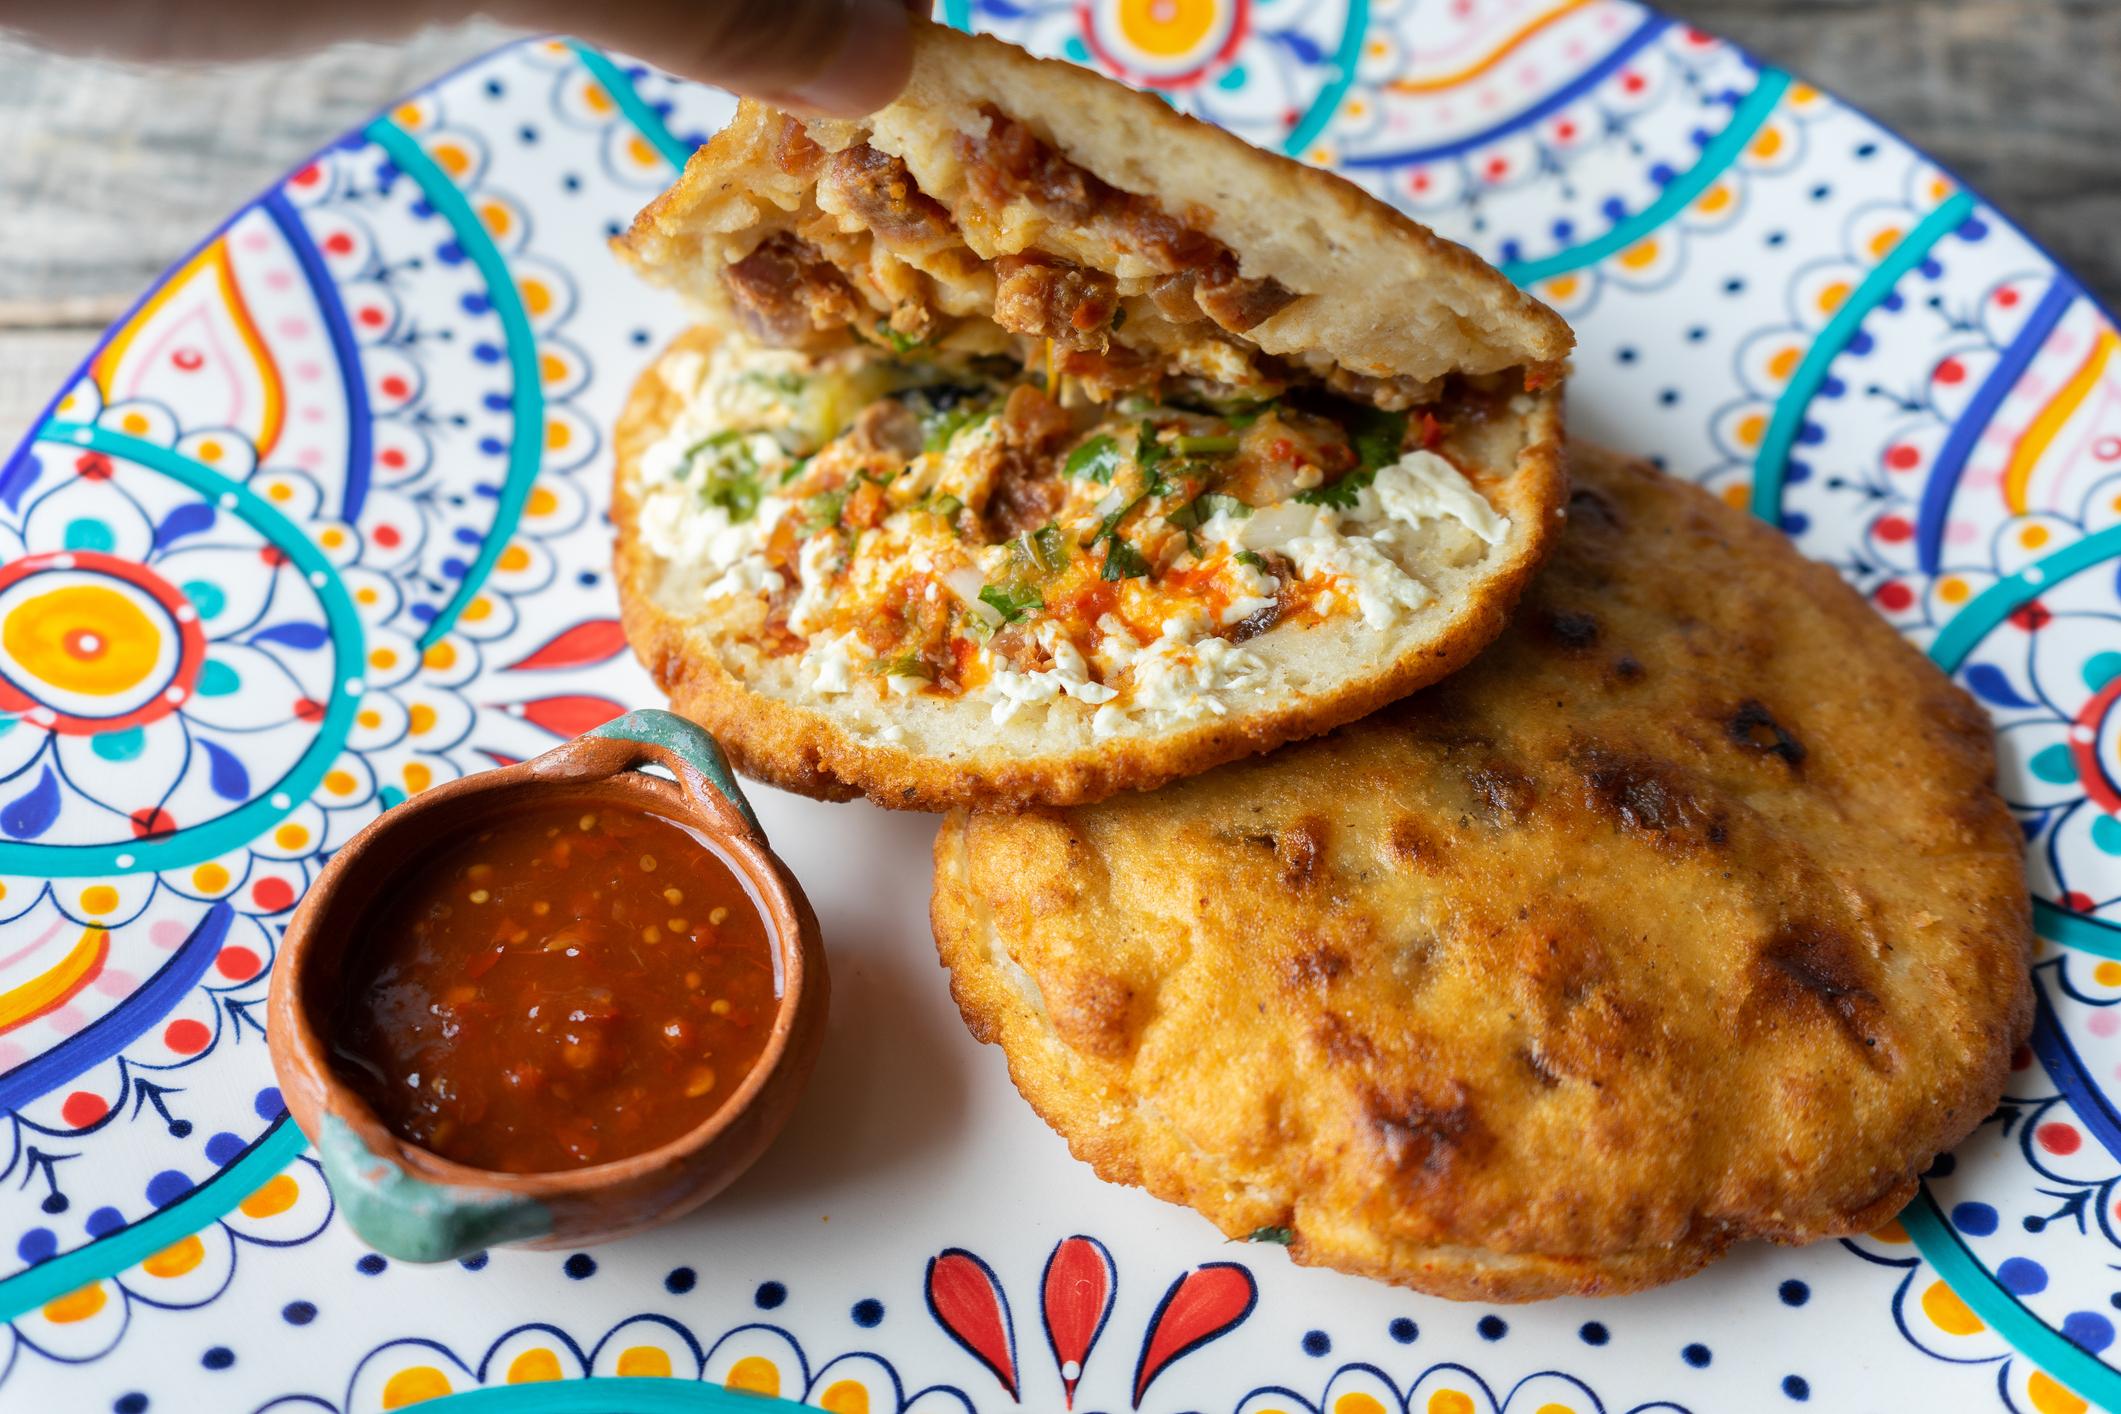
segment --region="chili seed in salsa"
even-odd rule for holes
[[[757,1061],[775,1021],[779,992],[775,954],[757,907],[730,868],[684,826],[658,816],[575,801],[532,807],[489,822],[415,871],[371,914],[350,952],[345,997],[334,1033],[334,1065],[395,1134],[448,1159],[497,1172],[549,1172],[607,1162],[653,1149],[690,1131],[722,1105]]]

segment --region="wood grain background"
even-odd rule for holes
[[[138,70],[42,53],[0,37],[0,446],[12,445],[110,320],[201,235],[302,156],[366,119],[393,97],[504,40],[504,31],[477,24],[430,31],[397,46],[349,44],[290,60],[190,70]],[[1663,7],[1859,103],[1956,171],[2029,229],[2111,303],[2121,297],[2121,0],[1672,0]]]

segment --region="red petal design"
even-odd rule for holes
[[[1073,1396],[1083,1370],[1109,1316],[1116,1292],[1116,1269],[1108,1250],[1094,1238],[1076,1234],[1059,1242],[1049,1257],[1042,1283],[1043,1312],[1049,1344],[1063,1380],[1066,1406],[1072,1410]]]
[[[614,619],[595,619],[580,623],[563,631],[523,658],[509,666],[508,671],[543,670],[575,667],[604,662],[625,648],[626,642],[620,622]]]
[[[1256,1303],[1256,1283],[1247,1269],[1237,1263],[1209,1263],[1188,1272],[1174,1282],[1162,1300],[1145,1337],[1134,1380],[1133,1405],[1137,1410],[1148,1387],[1169,1365],[1195,1349],[1222,1336],[1246,1319]]]
[[[1007,1299],[996,1276],[983,1260],[965,1249],[947,1249],[929,1263],[926,1282],[928,1304],[932,1315],[951,1337],[993,1373],[1013,1401],[1018,1398],[1015,1342]]]
[[[523,718],[558,737],[569,738],[603,725],[624,712],[622,704],[603,697],[583,694],[549,696],[517,705]]]

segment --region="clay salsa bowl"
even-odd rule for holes
[[[272,972],[268,1042],[283,1095],[298,1125],[315,1146],[337,1202],[358,1235],[384,1254],[410,1261],[439,1262],[495,1245],[571,1246],[622,1235],[683,1214],[718,1193],[754,1162],[784,1125],[812,1068],[823,1034],[828,985],[816,919],[798,884],[771,849],[715,742],[706,732],[669,712],[636,711],[535,759],[438,785],[383,813],[335,854],[309,890],[286,931]],[[649,812],[694,828],[748,888],[778,956],[782,990],[766,1046],[732,1096],[690,1132],[641,1154],[570,1170],[524,1174],[487,1171],[452,1161],[397,1137],[331,1065],[331,1031],[342,997],[342,976],[373,907],[438,848],[510,808],[548,801],[580,802],[589,808]],[[648,761],[669,769],[676,783],[637,770]]]

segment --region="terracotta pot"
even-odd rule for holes
[[[665,711],[637,711],[530,761],[445,783],[384,812],[334,856],[297,908],[274,964],[269,1003],[269,1046],[282,1093],[295,1120],[316,1147],[340,1209],[363,1240],[387,1255],[411,1261],[442,1261],[495,1245],[576,1246],[644,1228],[687,1212],[724,1188],[757,1159],[785,1123],[810,1073],[823,1035],[828,985],[816,918],[795,879],[774,855],[714,740],[696,726]],[[721,1108],[689,1133],[649,1152],[583,1168],[530,1175],[469,1168],[396,1137],[331,1067],[329,1034],[348,958],[373,904],[437,848],[511,804],[580,799],[586,807],[649,811],[692,826],[708,839],[759,900],[769,939],[779,951],[783,986],[771,1034],[755,1065]],[[647,761],[669,769],[676,784],[634,769]]]

